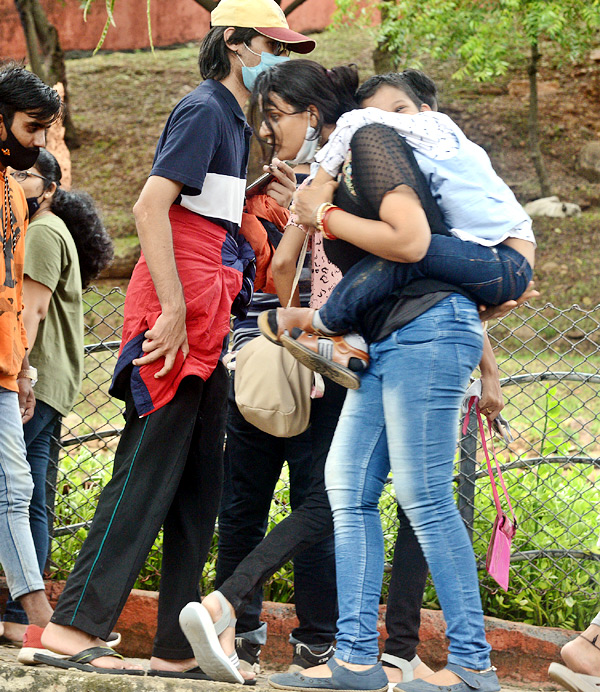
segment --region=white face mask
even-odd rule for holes
[[[308,115],[308,122],[305,137],[302,145],[295,158],[290,163],[294,165],[298,165],[312,162],[319,147],[319,138],[316,129],[310,125],[310,111],[307,111]]]

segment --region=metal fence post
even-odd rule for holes
[[[51,439],[49,461],[46,474],[46,508],[48,520],[49,539],[48,554],[46,565],[47,568],[51,558],[52,541],[54,536],[55,520],[56,515],[54,510],[57,485],[58,481],[59,460],[62,420],[59,416],[55,424]]]
[[[475,502],[474,498],[475,494],[476,472],[477,465],[476,458],[478,439],[477,416],[470,415],[466,433],[461,437],[459,447],[460,451],[457,489],[458,495],[458,509],[465,524],[471,541],[473,540],[473,529]]]

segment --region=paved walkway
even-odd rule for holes
[[[7,646],[0,646],[0,692],[185,692],[240,692],[241,688],[237,685],[224,683],[175,679],[164,679],[152,677],[82,673],[78,671],[67,671],[47,666],[23,666],[15,660],[19,649]],[[257,685],[251,689],[265,691],[274,689],[269,687],[267,680],[269,670],[258,677]],[[532,688],[503,687],[503,692],[535,692]],[[140,665],[147,667],[148,660],[137,660]]]

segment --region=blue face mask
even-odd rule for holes
[[[260,56],[261,60],[259,64],[252,67],[247,67],[237,52],[236,54],[242,64],[242,74],[243,82],[248,91],[252,91],[253,87],[258,75],[276,65],[284,62],[290,59],[288,56],[277,56],[267,52],[257,53],[244,44],[248,50],[256,56]]]

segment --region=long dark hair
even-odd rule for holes
[[[334,125],[341,115],[358,107],[355,97],[359,79],[357,66],[352,64],[327,69],[318,63],[307,59],[294,59],[277,65],[259,75],[256,81],[251,97],[249,111],[249,119],[259,140],[266,158],[272,158],[274,151],[274,133],[268,120],[262,117],[267,106],[273,106],[272,95],[276,94],[298,112],[307,110],[311,104],[318,109],[316,137],[320,137],[323,125]],[[270,155],[266,155],[269,149],[266,141],[258,137],[258,131],[263,119],[271,133]]]
[[[79,258],[82,286],[87,287],[92,279],[96,278],[100,273],[113,260],[113,246],[112,241],[101,220],[91,197],[88,193],[66,191],[60,187],[62,172],[56,158],[45,149],[41,149],[35,166],[46,180],[46,188],[52,183],[56,184],[57,188],[51,201],[50,210],[63,220],[74,240]]]

